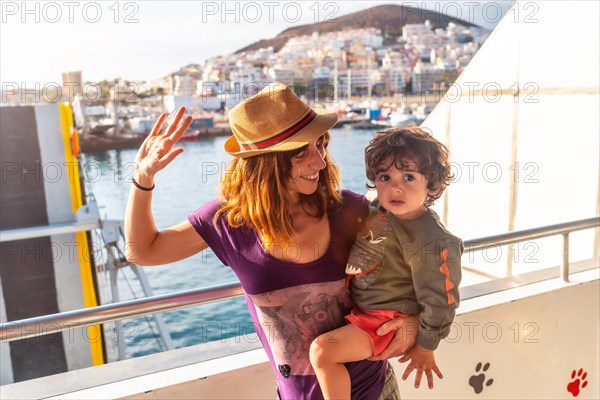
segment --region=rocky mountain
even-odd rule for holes
[[[468,27],[477,25],[469,22],[433,11],[421,8],[417,9],[401,5],[381,5],[323,22],[293,27],[285,30],[273,38],[260,40],[235,52],[252,51],[273,46],[276,52],[280,50],[291,37],[307,35],[317,32],[321,33],[369,27],[374,27],[382,30],[386,43],[393,43],[402,33],[402,27],[406,24],[418,24],[429,20],[434,28],[445,27],[452,22]]]

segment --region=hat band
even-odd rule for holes
[[[311,109],[309,113],[294,125],[287,129],[267,139],[261,141],[255,142],[240,143],[244,150],[260,149],[264,149],[275,145],[292,136],[301,130],[309,124],[315,119],[317,115],[315,111]]]

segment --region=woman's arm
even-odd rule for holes
[[[130,261],[142,265],[153,265],[169,263],[189,257],[209,247],[187,220],[158,232],[151,209],[152,190],[143,190],[132,184],[125,214],[126,257]],[[192,117],[183,118],[185,111],[183,107],[177,110],[161,134],[161,128],[166,118],[165,114],[161,115],[151,132],[141,145],[135,159],[136,171],[133,179],[141,186],[148,189],[153,188],[155,174],[168,165],[175,157],[183,152],[183,148],[173,148],[192,122]]]
[[[187,220],[158,232],[154,226],[154,236],[145,241],[136,242],[134,238],[139,237],[134,234],[130,235],[126,234],[127,241],[126,254],[128,260],[140,265],[160,265],[175,262],[189,257],[209,247],[198,233]]]

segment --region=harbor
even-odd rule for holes
[[[116,150],[129,149],[137,149],[142,143],[146,136],[142,134],[134,134],[128,133],[119,135],[90,135],[86,138],[79,139],[80,152],[85,153],[96,153],[114,149]],[[231,130],[227,127],[220,127],[216,128],[205,128],[196,130],[189,134],[189,138],[185,138],[184,141],[188,141],[205,140],[211,138],[222,136],[231,136]]]
[[[316,106],[324,106],[337,113],[339,120],[334,128],[355,129],[383,129],[410,124],[420,125],[444,94],[437,93],[425,95],[408,95],[395,97],[369,98],[354,98],[347,101],[329,101],[323,104],[312,103]],[[131,149],[139,147],[150,130],[152,124],[159,116],[158,110],[145,114],[137,107],[133,108],[129,107],[118,113],[118,117],[110,116],[109,106],[102,111],[103,118],[99,119],[91,114],[76,116],[82,122],[79,127],[78,138],[81,153],[95,153],[113,149]],[[192,125],[182,138],[182,142],[208,139],[221,136],[228,136],[232,135],[227,118],[227,110],[218,113],[201,110],[195,113]],[[99,106],[95,106],[94,111],[104,109]],[[233,106],[237,103],[229,103]]]

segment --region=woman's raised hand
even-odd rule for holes
[[[185,111],[185,107],[180,107],[172,116],[162,133],[161,129],[167,116],[165,113],[161,115],[155,124],[151,132],[142,144],[135,158],[136,168],[136,181],[142,185],[147,186],[151,186],[154,175],[168,165],[173,159],[184,151],[183,148],[172,148],[184,134],[193,121],[191,116],[184,117]]]

